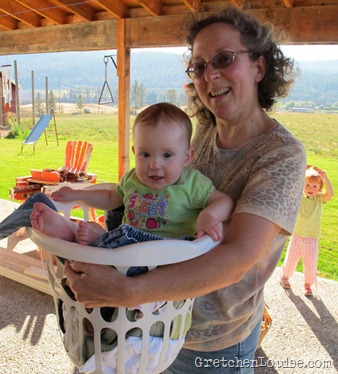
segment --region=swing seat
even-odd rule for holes
[[[75,260],[89,263],[113,266],[124,275],[131,266],[145,266],[152,270],[158,266],[185,261],[203,254],[217,245],[210,237],[206,236],[193,241],[174,240],[153,241],[133,244],[114,249],[99,248],[81,245],[56,238],[52,238],[33,229],[29,229],[31,238],[38,246],[44,250],[44,265],[52,291],[58,320],[65,347],[69,357],[81,372],[89,373],[146,374],[159,374],[170,366],[183,346],[185,335],[191,323],[191,316],[194,298],[181,301],[167,302],[156,313],[151,309],[150,304],[145,304],[142,318],[135,321],[133,312],[124,307],[112,308],[98,308],[88,309],[76,301],[74,296],[64,281],[64,270],[63,259]]]

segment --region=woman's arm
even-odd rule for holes
[[[250,268],[251,269],[266,252],[279,232],[280,227],[265,219],[255,215],[242,213],[235,214],[231,221],[226,237],[222,244],[206,254],[185,262],[164,266],[137,277],[128,277],[119,273],[113,268],[108,266],[92,265],[79,262],[66,263],[65,274],[69,285],[75,293],[77,300],[87,307],[118,306],[132,307],[134,305],[161,300],[177,300],[199,296],[230,285],[239,282]]]

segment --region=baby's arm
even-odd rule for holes
[[[325,194],[322,195],[322,199],[323,203],[325,203],[331,199],[334,195],[334,192],[333,187],[328,177],[325,172],[321,169],[317,167],[314,167],[314,168],[319,174],[323,179],[325,183],[325,187],[326,191]]]
[[[197,222],[197,227],[196,238],[200,238],[202,236],[207,234],[211,236],[214,241],[221,240],[223,233],[223,222],[227,221],[230,217],[233,211],[234,207],[234,202],[228,195],[216,190],[212,192],[207,202],[206,208],[202,210],[198,217]]]
[[[97,209],[108,210],[115,209],[123,205],[123,201],[118,194],[115,186],[111,189],[74,189],[70,187],[66,186],[56,191],[51,194],[52,199],[58,202],[66,202],[79,201],[84,203],[92,207]]]

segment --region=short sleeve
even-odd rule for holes
[[[257,215],[267,219],[273,222],[282,228],[282,233],[292,234],[298,212],[304,185],[306,159],[303,147],[300,143],[296,142],[270,151],[258,159],[253,168],[250,174],[246,185],[237,203],[234,214],[239,213],[249,213]]]

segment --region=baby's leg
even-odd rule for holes
[[[31,215],[31,223],[33,228],[42,232],[47,235],[69,241],[75,241],[74,223],[64,217],[57,212],[53,210],[46,205],[39,202],[34,205],[34,209]]]
[[[79,221],[78,234],[78,243],[84,245],[89,245],[94,242],[93,241],[106,232],[98,223],[94,222]]]

